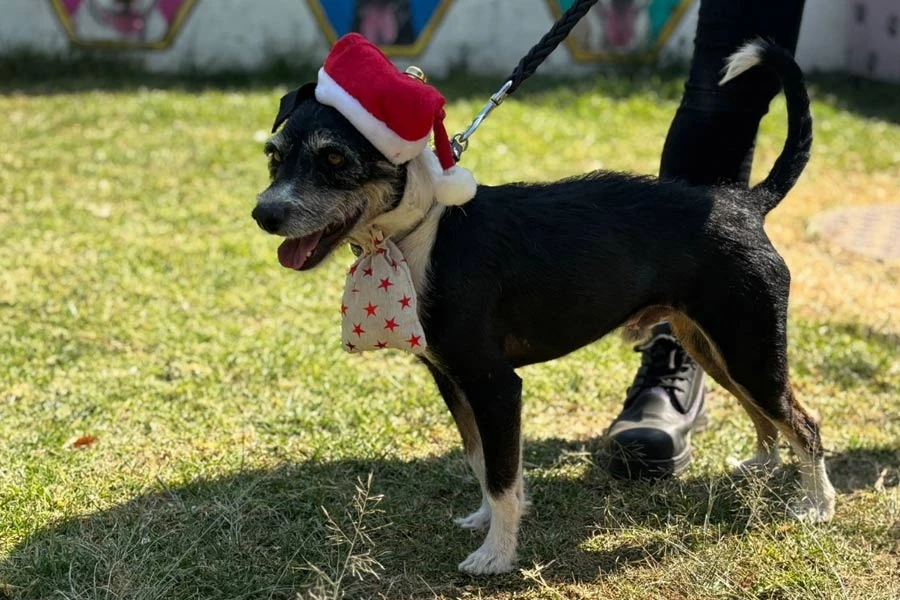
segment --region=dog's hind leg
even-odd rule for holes
[[[729,457],[729,465],[739,473],[758,470],[771,471],[781,463],[778,445],[778,430],[769,418],[762,413],[749,397],[747,391],[731,379],[724,360],[699,327],[685,315],[677,313],[671,315],[669,321],[676,336],[691,355],[709,375],[735,396],[753,422],[757,435],[756,452],[751,458],[743,460],[733,457]]]
[[[720,371],[710,373],[747,405],[752,405],[758,413],[749,411],[763,437],[759,445],[766,446],[775,435],[760,420],[760,416],[769,420],[775,428],[787,438],[799,460],[803,498],[790,509],[794,516],[800,519],[819,522],[830,520],[834,514],[835,492],[827,476],[818,418],[795,398],[788,376],[786,320],[790,276],[786,266],[774,251],[759,262],[765,266],[756,272],[734,270],[732,279],[723,276],[715,290],[705,290],[705,299],[692,308],[689,315],[708,340],[711,354],[720,357]],[[729,311],[719,310],[720,306],[729,306]]]
[[[525,508],[522,479],[521,440],[521,380],[509,365],[503,364],[493,368],[479,369],[479,373],[460,377],[458,384],[471,406],[481,441],[485,470],[485,480],[491,516],[489,529],[483,545],[468,556],[459,566],[460,570],[474,574],[492,574],[506,572],[514,568],[519,520]]]
[[[480,485],[482,493],[482,502],[480,507],[474,512],[468,516],[455,518],[454,522],[461,527],[467,529],[482,529],[489,524],[491,517],[491,511],[485,479],[485,468],[483,451],[479,432],[471,406],[460,388],[449,378],[430,363],[426,363],[448,408],[452,415],[463,442],[464,451],[468,461]]]

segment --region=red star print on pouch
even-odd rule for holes
[[[407,261],[395,244],[390,239],[380,240],[376,235],[368,245],[362,244],[365,253],[348,269],[341,308],[343,348],[349,352],[362,352],[368,350],[394,348],[417,354],[423,354],[427,348],[427,341],[418,316],[416,293]]]

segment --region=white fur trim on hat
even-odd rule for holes
[[[316,99],[321,103],[336,109],[389,160],[396,164],[403,164],[420,154],[427,145],[430,133],[420,140],[408,141],[399,136],[383,122],[367,111],[357,99],[352,96],[328,75],[321,67],[318,72],[318,79],[315,91]]]
[[[457,165],[445,170],[441,166],[439,160],[431,148],[425,148],[422,153],[433,182],[435,198],[439,203],[450,206],[462,205],[474,198],[477,191],[477,183],[471,172],[464,168]]]

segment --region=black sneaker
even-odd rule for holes
[[[608,468],[613,476],[621,479],[660,478],[678,474],[689,465],[691,458],[690,438],[693,430],[705,424],[703,372],[674,337],[668,324],[664,323],[653,328],[651,341],[634,349],[642,353],[641,365],[627,394],[623,410],[607,430],[608,446]]]

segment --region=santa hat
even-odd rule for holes
[[[352,33],[338,39],[318,73],[315,95],[318,102],[335,108],[381,152],[394,164],[402,164],[424,153],[434,180],[435,197],[441,204],[458,205],[467,202],[476,194],[476,183],[471,173],[455,164],[448,136],[443,123],[445,98],[435,89],[417,78],[400,72],[378,48],[359,34]],[[436,159],[427,146],[429,137],[433,133]]]

